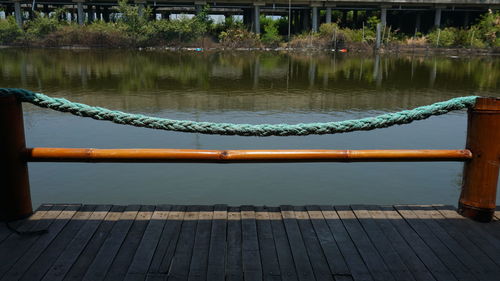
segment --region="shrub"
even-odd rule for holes
[[[251,48],[260,47],[260,38],[257,34],[250,32],[245,29],[239,28],[233,28],[226,31],[220,32],[219,39],[222,46],[230,48]]]
[[[26,33],[31,37],[37,38],[41,38],[55,31],[60,28],[67,23],[60,21],[61,15],[67,11],[63,9],[56,9],[54,12],[48,15],[43,15],[37,12],[34,13],[34,18],[26,23]]]
[[[277,46],[281,42],[282,38],[279,34],[278,30],[277,23],[276,21],[269,21],[264,27],[264,33],[262,37],[262,42],[266,44],[267,45],[273,46]]]
[[[0,20],[0,43],[3,44],[7,44],[12,43],[17,39],[23,35],[23,29],[19,28],[16,22],[14,17],[10,16],[3,20]]]
[[[305,33],[294,36],[290,42],[290,46],[294,48],[328,48],[332,47],[332,42],[331,38],[327,38],[318,33],[312,34],[306,33]]]
[[[436,29],[429,33],[427,37],[428,42],[434,46],[439,47],[448,47],[455,46],[457,41],[456,42],[458,30],[459,29],[451,27],[447,27],[449,28],[440,29]]]
[[[179,17],[181,18],[169,21],[156,21],[152,23],[153,27],[153,37],[159,40],[169,42],[169,41],[190,42],[194,40],[199,39],[207,30],[206,24],[202,22],[196,17],[191,18],[185,17]]]
[[[136,6],[128,5],[126,0],[120,0],[118,3],[118,12],[121,14],[118,18],[117,22],[122,23],[126,27],[127,31],[135,34],[139,34],[143,32],[144,26],[149,24],[148,20],[151,13],[151,10],[148,8],[144,8],[141,15],[139,12],[140,7]]]
[[[483,44],[495,47],[496,46],[500,46],[500,40],[499,42],[500,36],[500,12],[494,12],[490,11],[482,16],[478,22],[474,27],[477,28],[477,38],[483,42]]]
[[[125,32],[123,27],[116,23],[105,23],[100,21],[96,21],[89,25],[83,27],[75,24],[64,26],[60,28],[56,31],[46,36],[40,43],[41,45],[54,47],[59,46],[77,45],[81,46],[100,47],[116,47],[114,48],[134,46],[136,42]]]
[[[320,27],[319,32],[322,37],[329,38],[332,40],[336,40],[341,43],[348,42],[375,42],[375,32],[368,28],[362,29],[341,28],[335,23],[330,23],[328,24],[322,24]],[[336,32],[336,34],[333,33]]]
[[[346,42],[362,42],[364,41],[363,30],[361,29],[352,29],[346,28],[342,30],[342,32]]]

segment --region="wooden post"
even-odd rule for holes
[[[25,143],[22,106],[20,101],[14,96],[0,96],[0,221],[7,221],[19,219],[28,216],[32,213],[32,207],[30,194],[27,162],[24,158],[26,148]]]
[[[466,217],[479,221],[487,222],[492,219],[496,205],[496,194],[500,163],[500,98],[478,98],[475,107],[469,110],[468,116],[467,142],[466,146],[472,153],[473,157],[464,165],[463,182],[459,203],[459,213]]]

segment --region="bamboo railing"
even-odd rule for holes
[[[3,166],[0,170],[0,220],[11,220],[29,216],[32,212],[27,162],[152,162],[173,163],[184,162],[207,163],[232,163],[341,162],[438,161],[457,161],[464,162],[463,184],[459,202],[459,212],[464,216],[480,221],[491,221],[496,205],[496,193],[500,162],[500,98],[478,98],[475,106],[468,111],[467,147],[462,150],[200,150],[178,149],[104,149],[82,148],[26,148],[24,132],[22,104],[15,96],[0,96],[0,162]]]

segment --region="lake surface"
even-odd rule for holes
[[[500,96],[500,58],[434,57],[403,55],[380,56],[320,53],[199,52],[96,50],[25,50],[1,49],[0,54],[0,87],[20,87],[80,102],[124,111],[178,119],[205,121],[251,123],[290,123],[323,122],[366,117],[415,107],[466,95]],[[33,163],[29,164],[32,195],[35,206],[45,202],[58,203],[83,202],[87,203],[144,204],[168,203],[177,204],[355,204],[440,203],[457,205],[462,171],[462,163],[441,163],[305,163],[283,164],[109,164]],[[461,149],[465,146],[466,112],[461,111],[406,125],[371,131],[336,135],[296,137],[253,137],[217,136],[161,131],[118,125],[24,105],[27,145],[33,147],[157,148],[229,149]]]

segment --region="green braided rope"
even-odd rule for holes
[[[167,119],[136,114],[126,113],[69,101],[63,98],[55,98],[23,89],[7,88],[0,88],[0,95],[16,95],[21,101],[62,112],[68,112],[78,116],[89,117],[98,120],[105,120],[120,124],[157,129],[185,132],[208,134],[251,136],[301,136],[313,134],[331,134],[390,127],[394,125],[408,124],[413,121],[426,119],[432,116],[445,114],[451,111],[464,109],[474,105],[477,96],[460,97],[409,110],[384,114],[374,117],[334,122],[298,124],[260,124],[256,125],[248,124],[217,123]]]

